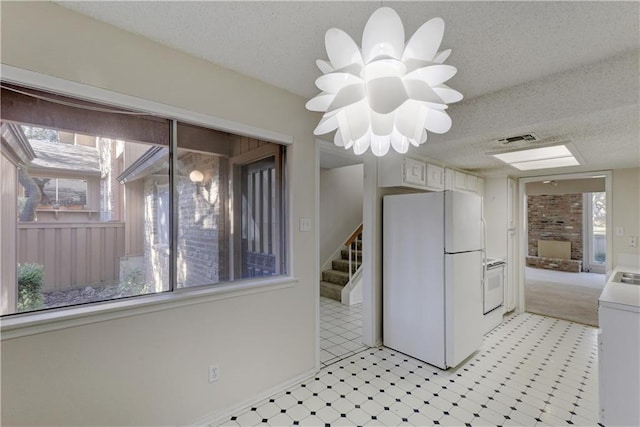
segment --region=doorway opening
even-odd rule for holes
[[[318,172],[319,201],[318,205],[319,245],[319,364],[323,367],[337,362],[366,348],[363,342],[362,290],[363,286],[361,268],[364,248],[362,242],[364,166],[362,157],[353,155],[343,150],[337,151],[331,146],[319,143],[318,155],[319,159]]]
[[[526,224],[525,231],[524,304],[528,312],[559,318],[598,327],[598,298],[604,287],[607,258],[607,207],[606,176],[567,176],[550,179],[545,177],[538,180],[527,179],[522,187],[525,191],[523,197]]]

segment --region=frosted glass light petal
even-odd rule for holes
[[[356,140],[363,137],[368,132],[370,125],[370,120],[369,113],[366,108],[358,108],[362,106],[357,104],[347,108],[345,112],[351,139]]]
[[[410,144],[408,138],[399,133],[396,128],[391,134],[391,145],[396,152],[403,154],[407,152]]]
[[[400,59],[402,55],[405,41],[403,24],[397,13],[392,9],[388,7],[381,7],[372,14],[364,28],[362,40],[362,45],[363,59],[366,64],[379,57]]]
[[[330,132],[334,130],[338,127],[338,121],[336,115],[328,116],[325,114],[314,131],[314,135],[321,135]]]
[[[425,23],[416,31],[407,44],[403,54],[402,60],[410,58],[415,58],[432,61],[437,53],[441,43],[444,32],[444,21],[440,18],[433,18]]]
[[[422,132],[422,134],[418,143],[420,145],[424,144],[427,140],[428,135],[426,129],[423,129]]]
[[[459,101],[463,99],[463,95],[459,92],[443,84],[433,87],[434,92],[446,103],[454,103]]]
[[[316,62],[317,67],[324,73],[322,74],[327,74],[333,72],[334,70],[330,63],[324,60],[317,59]]]
[[[443,64],[451,53],[450,49],[438,51],[443,37],[444,21],[440,18],[431,19],[420,27],[405,45],[404,30],[400,17],[390,8],[382,7],[372,14],[363,31],[361,50],[351,37],[341,30],[333,28],[326,32],[325,45],[329,61],[319,60],[315,63],[324,75],[316,80],[316,85],[322,92],[305,104],[308,110],[325,112],[313,134],[318,135],[329,133],[337,129],[333,143],[346,149],[353,149],[355,154],[362,154],[370,148],[375,156],[384,156],[391,146],[398,153],[406,153],[410,145],[417,146],[427,141],[427,131],[439,133],[447,132],[453,123],[445,111],[450,103],[462,100],[462,94],[444,84],[456,73],[455,67]]]
[[[435,92],[431,86],[426,83],[422,81],[416,80],[406,80],[403,82],[409,98],[412,100],[432,104],[446,106],[444,100]]]
[[[403,135],[410,139],[418,140],[420,138],[422,130],[424,126],[427,108],[415,101],[408,101],[400,107],[396,113],[396,126],[398,131]]]
[[[390,135],[376,135],[374,132],[371,136],[370,146],[372,151],[374,155],[379,156],[377,157],[383,156],[389,151],[390,145],[390,139],[391,139]]]
[[[354,63],[338,69],[333,70],[333,72],[347,73],[359,77],[361,77],[362,72],[363,68],[363,64],[361,63]]]
[[[456,74],[457,70],[454,66],[438,64],[417,69],[404,76],[404,80],[420,80],[425,82],[431,86],[439,85],[445,82],[451,78]],[[322,89],[319,85],[318,87]]]
[[[333,101],[327,109],[327,112],[330,112],[343,109],[351,105],[359,102],[365,100],[366,96],[364,85],[359,84],[343,87],[336,95]]]
[[[438,65],[438,63],[433,61],[428,61],[420,59],[411,58],[403,61],[402,62],[406,67],[406,74],[418,69],[433,65]]]
[[[393,112],[409,98],[404,85],[401,79],[397,77],[385,77],[369,81],[367,85],[367,95],[370,108],[375,112],[381,114],[387,114]]]
[[[367,132],[363,137],[358,139],[354,141],[353,147],[354,151],[354,154],[359,155],[360,155],[367,151],[370,145],[370,136],[371,136],[369,132]]]
[[[337,69],[356,63],[362,63],[362,57],[359,49],[357,45],[349,35],[340,29],[333,28],[328,30],[325,36],[325,45],[330,62],[333,68]]]
[[[426,114],[424,128],[435,133],[441,134],[445,133],[449,131],[452,125],[452,121],[448,114],[444,111],[431,108],[426,108]]]
[[[346,112],[343,110],[336,115],[339,124],[338,129],[336,133],[340,135],[341,140],[345,146],[349,144],[352,140],[350,130],[349,123],[346,117]]]
[[[373,133],[379,135],[390,135],[393,131],[395,124],[395,113],[385,114],[379,114],[373,111],[370,112],[371,128]]]
[[[344,149],[347,150],[348,150],[352,148],[354,144],[354,142],[353,140],[349,140],[346,144],[345,142]]]
[[[437,63],[441,63],[442,64],[450,55],[452,51],[451,49],[447,49],[440,52],[434,57],[433,61]]]
[[[363,77],[367,82],[378,78],[389,77],[397,77],[399,78],[405,75],[407,71],[405,64],[397,60],[391,59],[381,59],[366,65],[363,73]]]
[[[323,92],[310,100],[306,104],[306,108],[311,111],[326,111],[334,100],[336,96],[335,94],[327,93]]]
[[[334,72],[332,73],[323,75],[316,80],[316,86],[320,89],[326,92],[332,93],[336,93],[343,87],[352,85],[362,83],[362,79],[351,74],[345,73],[340,73]]]

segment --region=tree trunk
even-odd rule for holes
[[[42,194],[40,188],[33,178],[30,176],[25,167],[22,166],[18,168],[18,178],[19,182],[26,190],[28,197],[24,206],[19,216],[19,221],[22,222],[35,221],[35,211],[41,200]]]
[[[50,199],[48,195],[44,192],[44,187],[50,180],[51,182],[51,178],[32,178],[38,187],[41,197],[40,204],[47,205],[48,205],[52,204]]]

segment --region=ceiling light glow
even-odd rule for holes
[[[543,169],[563,167],[576,166],[581,164],[572,156],[570,157],[566,157],[551,159],[545,159],[526,162],[513,163],[510,165],[520,170],[528,170]]]
[[[459,102],[463,94],[443,84],[457,73],[457,68],[443,63],[451,53],[450,49],[438,52],[444,31],[444,21],[440,18],[433,18],[421,26],[405,45],[404,29],[400,18],[394,10],[388,7],[381,7],[373,13],[364,28],[362,40],[362,50],[345,31],[334,28],[328,30],[325,36],[325,44],[329,61],[319,60],[315,63],[324,74],[316,80],[316,85],[322,92],[307,102],[306,109],[325,113],[314,131],[315,136],[337,131],[334,138],[335,144],[346,149],[353,148],[355,154],[362,154],[370,148],[374,155],[383,157],[391,148],[400,153],[406,153],[410,145],[417,146],[427,141],[427,131],[443,134],[451,128],[452,122],[446,111],[448,103]]]
[[[498,159],[510,164],[520,162],[539,160],[553,158],[573,156],[572,154],[565,145],[558,145],[560,146],[555,146],[509,152],[493,155]]]
[[[566,145],[559,145],[546,147],[495,154],[492,156],[520,170],[526,171],[530,170],[554,168],[574,166],[580,165],[580,163],[574,156]]]

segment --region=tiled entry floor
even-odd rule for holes
[[[337,301],[328,298],[320,297],[320,356],[321,368],[332,364],[366,348],[362,343],[362,315],[361,304],[350,306],[346,306]]]
[[[299,425],[312,426],[377,426],[414,425],[485,426],[594,425],[598,423],[597,374],[597,329],[566,321],[526,313],[511,317],[485,337],[482,349],[456,370],[443,371],[407,356],[386,348],[367,349],[322,369],[317,376],[239,413],[221,425],[228,426],[249,426],[258,425],[281,426]]]

